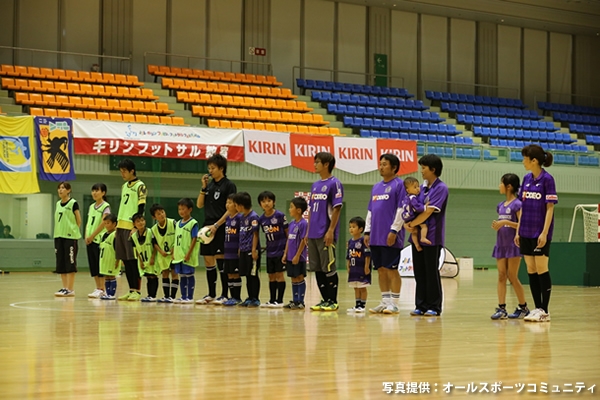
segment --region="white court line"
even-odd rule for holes
[[[145,354],[139,353],[130,352],[125,354],[140,356],[143,357],[156,358],[159,356],[155,355]]]
[[[43,303],[64,304],[65,302],[58,301],[55,299],[50,300],[39,300],[22,302],[12,303],[8,304],[12,307],[19,309],[38,311],[57,311],[62,312],[67,311],[85,313],[91,313],[96,308],[76,309],[67,310],[60,308],[24,306],[27,304],[36,303]],[[126,306],[122,306],[117,310],[121,313],[124,312],[135,313],[150,311],[154,314],[172,314],[175,312],[186,315],[196,315],[199,311],[186,312],[185,308],[175,307],[169,307],[169,310],[164,306],[164,312],[153,306],[151,311],[149,307],[142,306],[135,309],[131,309]],[[114,304],[114,302],[108,302],[107,305]],[[69,298],[59,298],[68,300]],[[188,310],[194,310],[196,309],[190,308]],[[82,303],[80,301],[76,304]]]

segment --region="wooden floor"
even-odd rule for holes
[[[547,384],[547,396],[565,399],[587,397],[600,391],[600,288],[553,287],[551,310],[552,322],[542,324],[508,320],[494,322],[489,318],[497,302],[495,292],[496,271],[475,271],[443,282],[445,295],[444,312],[441,318],[410,317],[408,313],[413,306],[414,280],[403,279],[400,315],[348,315],[345,310],[353,305],[353,294],[345,283],[340,288],[340,311],[327,313],[303,311],[227,308],[220,306],[188,306],[87,300],[86,296],[93,288],[92,279],[85,273],[78,274],[75,286],[76,299],[55,299],[52,293],[61,287],[59,277],[49,273],[14,273],[0,278],[0,399],[335,399],[376,399],[407,395],[384,392],[384,382],[389,382],[391,390],[414,386],[416,391],[430,389],[426,399],[446,398],[445,385],[452,384],[451,395],[493,399],[493,393],[472,394],[473,384],[480,390],[492,390],[494,382],[500,382],[503,398],[527,396],[535,384],[538,397],[542,382]],[[309,305],[317,302],[317,291],[312,280],[307,295]],[[370,288],[368,307],[378,304],[378,290]],[[197,295],[205,294],[205,275],[200,272]],[[262,298],[266,300],[266,276],[262,276]],[[509,288],[509,307],[513,309],[516,301]],[[567,389],[582,393],[550,393]],[[123,278],[119,280],[121,292],[127,283]],[[339,280],[347,279],[344,270]]]

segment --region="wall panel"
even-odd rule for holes
[[[132,52],[132,24],[133,0],[103,0],[101,4],[102,6],[102,27],[101,38],[102,36],[101,51],[102,54],[121,57],[129,57]],[[119,72],[125,65],[117,60],[105,60],[102,61],[101,67],[103,72]],[[164,57],[162,56],[149,62],[159,64],[164,64]],[[140,79],[144,79],[144,75],[140,75]],[[143,64],[143,58],[138,62]]]
[[[17,46],[27,48],[50,50],[59,50],[59,4],[58,0],[21,0],[17,3],[19,7],[18,36]],[[58,67],[58,57],[54,54],[24,52],[18,53],[14,63],[26,65],[34,65],[54,68]]]
[[[170,38],[169,48],[171,54],[178,54],[202,57],[206,57],[206,0],[176,0],[169,3],[171,5]],[[188,65],[188,59],[176,57],[171,57],[170,62],[172,66],[201,69],[205,69],[205,61],[197,59],[190,59]]]
[[[296,85],[293,79],[292,68],[295,66],[300,66],[300,47],[301,27],[300,23],[301,5],[297,0],[279,0],[271,2],[270,24],[271,26],[271,37],[270,41],[271,45],[267,50],[268,57],[273,66],[274,72],[279,81],[283,82],[284,87],[292,88]],[[299,70],[294,73],[299,77]]]
[[[567,103],[571,101],[572,71],[572,36],[566,34],[550,33],[549,53],[549,91],[551,92],[548,99],[550,101],[562,103]]]
[[[391,37],[391,16],[392,12],[390,9],[379,7],[369,7],[367,10],[367,55],[367,69],[370,73],[374,73],[375,69],[375,63],[374,54],[386,54],[388,59],[388,75],[392,76],[392,66]],[[401,79],[390,79],[387,84],[396,87],[402,87],[403,83]]]
[[[134,60],[133,67],[133,73],[143,77],[145,70],[143,56],[145,51],[164,53],[167,51],[166,35],[167,31],[167,0],[133,0],[132,42],[132,47]]]
[[[335,19],[334,14],[335,3],[331,2],[315,0],[305,0],[304,14],[303,41],[303,66],[313,68],[322,68],[330,70],[334,68],[334,23]],[[312,71],[308,70],[304,74],[305,78],[330,80],[332,77],[330,73],[322,71]]]
[[[450,61],[450,80],[457,83],[452,84],[450,89],[455,92],[463,93],[474,94],[475,72],[475,68],[476,62],[475,58],[476,30],[476,22],[457,19],[450,19]]]
[[[498,43],[497,34],[497,24],[488,22],[477,22],[477,66],[476,79],[478,84],[482,85],[477,88],[476,95],[497,96],[496,86],[498,85],[497,80],[497,65],[498,53],[497,49]]]
[[[446,82],[448,79],[448,45],[447,28],[448,18],[428,15],[421,15],[420,34],[421,39],[420,48],[420,57],[419,64],[422,86],[419,91],[428,90],[436,90],[447,91],[448,88]]]
[[[522,83],[523,91],[523,102],[533,108],[538,100],[546,100],[547,82],[548,65],[547,50],[547,32],[529,29],[524,29],[523,34],[523,79]]]
[[[367,69],[366,51],[367,47],[367,8],[362,6],[339,3],[338,8],[337,41],[337,52],[336,69],[346,71],[366,73]],[[357,75],[340,73],[337,77],[337,81],[361,84],[373,84],[373,80],[367,80],[364,75]]]
[[[207,53],[208,57],[213,58],[231,60],[241,60],[243,26],[242,19],[242,0],[209,0],[208,31],[208,46]],[[212,69],[227,71],[231,68],[231,64],[227,62],[211,61],[208,67]],[[234,71],[239,71],[239,64],[233,66]]]
[[[258,64],[245,64],[243,72],[255,74],[269,74],[268,68],[265,64],[269,62],[270,53],[267,49],[267,56],[250,54],[249,47],[255,47],[268,49],[270,46],[270,0],[245,0],[244,5],[244,29],[242,51],[242,58],[246,61]]]
[[[392,80],[392,86],[402,86],[408,89],[410,93],[417,94],[418,84],[418,64],[417,60],[418,56],[418,41],[417,37],[418,33],[418,14],[399,11],[392,11],[391,16],[391,33],[390,44],[389,70],[393,76],[398,76],[403,78],[403,84],[396,80]]]
[[[4,0],[2,3],[2,12],[0,12],[0,46],[14,46],[14,22],[15,0]],[[13,62],[13,51],[6,49],[0,49],[0,63],[5,64],[9,64]]]
[[[77,52],[91,54],[100,54],[100,0],[90,0],[86,1],[74,0],[62,0],[63,7],[61,9],[62,15],[61,50],[71,52]],[[99,62],[97,58],[73,56],[66,55],[62,57],[61,67],[66,69],[85,70],[90,70],[92,64]]]
[[[521,38],[522,32],[521,28],[499,25],[497,38],[498,42],[497,49],[497,83],[499,87],[498,96],[502,97],[515,98],[519,97],[521,85],[521,71],[522,65]]]

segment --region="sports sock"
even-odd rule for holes
[[[194,274],[190,275],[188,275],[188,280],[187,295],[187,299],[193,300],[194,296],[195,284],[196,279]]]
[[[164,297],[166,298],[170,297],[170,279],[168,278],[162,278],[162,286]]]
[[[275,281],[269,281],[270,302],[272,303],[276,301],[277,293],[277,282]]]
[[[187,296],[188,279],[187,275],[180,274],[180,286],[181,298],[186,300]]]
[[[284,281],[280,282],[277,282],[277,302],[281,304],[283,304],[283,301],[286,288],[286,282]]]
[[[234,293],[234,282],[232,280],[228,280],[228,292],[231,297],[231,298],[235,298]]]
[[[298,283],[298,302],[304,304],[305,295],[306,291],[306,280],[304,280]]]
[[[355,307],[357,308],[361,307],[361,299],[355,299]]]
[[[242,281],[241,277],[239,277],[233,279],[233,288],[232,297],[238,300],[241,300]]]
[[[209,297],[216,298],[216,291],[217,271],[216,266],[212,265],[214,266],[207,266],[206,269],[206,273],[209,293],[208,294]]]
[[[395,293],[391,292],[391,300],[392,304],[396,306],[397,307],[399,305],[400,293]]]
[[[541,299],[541,303],[542,301],[541,308],[548,314],[548,308],[551,294],[552,286],[551,279],[549,271],[545,272],[545,273],[538,275],[539,283],[540,281]]]
[[[171,281],[170,290],[170,298],[174,299],[176,298],[179,286],[179,279],[174,279]]]
[[[295,303],[299,301],[299,287],[300,283],[298,282],[292,282],[292,301]]]
[[[332,272],[327,275],[328,291],[328,300],[334,303],[337,303],[337,297],[338,289],[339,277],[336,271],[335,271],[333,272]]]
[[[391,304],[391,292],[389,291],[385,291],[387,292],[382,292],[382,304],[388,305]]]
[[[506,304],[499,304],[499,306],[498,304],[499,308],[500,308],[505,310],[506,308]]]
[[[326,277],[325,273],[320,271],[316,271],[318,272],[315,272],[315,275],[317,282],[318,287],[323,301],[326,301],[328,296],[327,297]]]
[[[365,307],[366,309],[366,301],[360,300],[359,303],[360,301],[359,307],[364,309]]]
[[[158,289],[158,278],[156,277],[148,277],[147,280],[147,286],[148,296],[154,298],[156,298]]]
[[[541,290],[539,276],[536,272],[532,274],[528,274],[529,276],[529,283],[531,291],[531,292],[534,302],[536,308],[543,308],[543,305],[541,295]]]
[[[219,297],[223,297],[227,298],[228,296],[228,291],[229,287],[228,282],[228,276],[224,269],[224,259],[217,259],[217,266],[219,271],[221,282],[221,296]]]

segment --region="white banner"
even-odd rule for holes
[[[243,130],[218,129],[144,124],[123,123],[102,121],[73,120],[73,130],[76,154],[115,155],[145,156],[150,157],[173,158],[206,159],[217,153],[221,154],[231,161],[244,161],[244,155]]]
[[[245,161],[249,163],[260,167],[269,170],[286,167],[291,165],[291,157],[290,134],[261,131],[244,130],[245,154]]]
[[[363,138],[341,137],[334,137],[336,163],[335,167],[341,170],[357,175],[376,170],[378,166],[379,155],[377,151],[377,141],[373,138],[369,139]]]

